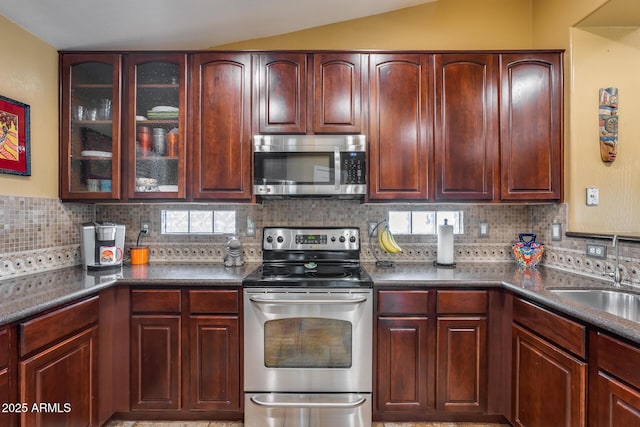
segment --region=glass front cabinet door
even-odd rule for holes
[[[61,113],[62,117],[60,167],[60,196],[62,200],[114,200],[120,198],[120,105],[121,83],[121,54],[67,54],[62,57],[61,69],[62,81]]]
[[[128,155],[127,168],[127,193],[129,199],[186,199],[185,179],[186,87],[186,54],[131,54],[127,59],[128,102],[129,110],[127,124]]]

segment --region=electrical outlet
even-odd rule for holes
[[[605,245],[591,244],[587,244],[586,255],[590,257],[597,258],[605,259],[607,255],[607,248]]]
[[[146,236],[149,236],[151,233],[151,229],[150,222],[148,221],[141,221],[141,227],[140,225],[141,230],[146,230]]]
[[[376,226],[379,223],[371,221],[373,222],[368,222],[368,236],[370,237],[374,235],[374,230]]]

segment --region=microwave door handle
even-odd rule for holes
[[[366,402],[366,397],[361,396],[356,400],[346,400],[343,402],[325,402],[295,401],[295,399],[288,401],[271,402],[261,399],[264,395],[257,395],[250,398],[252,402],[260,406],[276,408],[351,408],[355,408],[362,405]]]
[[[341,168],[340,153],[340,149],[336,147],[334,150],[334,160],[335,182],[335,190],[338,191],[340,190],[341,182]]]

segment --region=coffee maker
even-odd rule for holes
[[[81,238],[81,251],[84,267],[91,270],[112,268],[121,266],[123,257],[125,233],[125,225],[109,222],[101,221],[103,222],[92,222],[82,223],[80,232]]]

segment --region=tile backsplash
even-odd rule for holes
[[[60,202],[56,199],[4,196],[0,196],[0,243],[2,250],[0,257],[0,277],[15,276],[80,264],[79,224],[86,221],[105,220],[124,223],[126,227],[125,249],[135,245],[142,221],[151,222],[151,234],[142,238],[141,243],[150,248],[150,262],[203,262],[222,263],[228,235],[164,235],[160,233],[162,209],[230,209],[236,211],[237,235],[243,243],[244,261],[257,262],[261,260],[261,231],[263,226],[356,226],[363,230],[361,258],[365,261],[374,261],[376,257],[382,259],[392,259],[391,255],[381,252],[375,239],[369,239],[366,234],[368,224],[386,218],[389,210],[460,210],[464,212],[464,234],[455,236],[455,262],[502,262],[512,260],[511,245],[520,233],[535,233],[538,240],[546,245],[543,264],[569,271],[600,277],[614,268],[611,241],[592,241],[608,245],[608,259],[602,260],[586,257],[585,248],[590,239],[562,237],[561,241],[551,241],[551,223],[560,223],[564,233],[567,222],[567,206],[563,204],[419,204],[413,203],[363,204],[356,201],[303,199],[266,201],[261,204],[184,204],[172,203],[134,204],[108,204],[90,205]],[[400,235],[395,238],[405,251],[392,257],[396,262],[431,263],[436,259],[437,239],[435,235]],[[640,245],[623,241],[620,251],[620,262],[624,278],[640,286]],[[489,237],[478,237],[479,222],[489,223]],[[247,236],[246,227],[248,217],[255,223],[256,236]]]
[[[0,196],[0,278],[9,276],[13,277],[40,271],[45,271],[80,264],[81,260],[79,245],[79,223],[92,221],[95,216],[95,207],[91,205],[75,204],[63,204],[57,199],[14,196]]]

